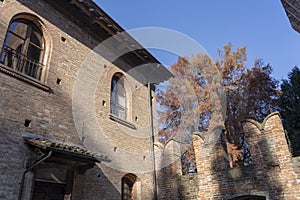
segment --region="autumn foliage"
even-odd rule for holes
[[[246,68],[245,61],[247,60],[246,51],[246,47],[238,48],[234,51],[230,43],[218,51],[220,59],[215,62],[208,56],[200,54],[189,57],[179,58],[177,63],[171,66],[170,70],[175,76],[161,88],[157,90],[157,99],[159,110],[160,130],[160,141],[164,144],[168,139],[173,138],[181,142],[183,147],[182,152],[185,160],[183,166],[184,170],[189,170],[194,160],[193,150],[191,150],[191,136],[193,132],[199,132],[205,134],[209,127],[212,114],[213,104],[211,100],[211,94],[207,82],[207,74],[203,75],[203,69],[216,68],[218,69],[226,99],[225,109],[226,115],[224,122],[226,137],[228,142],[227,146],[231,165],[236,166],[244,163],[251,162],[250,152],[248,152],[246,147],[247,143],[245,138],[242,138],[243,133],[239,122],[245,119],[254,119],[261,122],[271,111],[276,110],[279,96],[278,87],[278,82],[271,77],[272,67],[268,64],[265,65],[262,60],[256,60],[251,68]],[[205,73],[210,73],[206,69]]]
[[[254,61],[254,65],[250,68],[247,68],[245,64],[246,58],[246,47],[238,48],[234,51],[232,51],[232,47],[230,43],[224,46],[223,50],[218,51],[221,59],[216,62],[218,68],[222,75],[223,82],[226,92],[226,116],[225,125],[228,144],[227,143],[229,153],[232,157],[232,165],[234,166],[239,165],[240,161],[244,159],[246,153],[242,149],[246,142],[245,140],[240,140],[243,133],[241,129],[240,122],[245,119],[253,119],[257,121],[262,121],[271,112],[277,109],[278,100],[280,93],[278,90],[278,81],[271,77],[272,68],[269,64],[265,65],[262,60],[258,59]]]
[[[185,158],[189,160],[188,164],[183,166],[183,168],[190,169],[194,167],[194,155],[191,140],[192,133],[196,131],[205,131],[209,125],[211,105],[209,98],[209,91],[206,85],[206,82],[201,74],[201,70],[203,66],[213,66],[213,62],[209,56],[205,55],[196,55],[188,58],[179,57],[178,62],[171,66],[170,70],[174,76],[164,87],[158,87],[157,94],[157,99],[159,110],[159,120],[161,125],[160,140],[162,143],[166,143],[171,138],[176,140],[181,143],[181,151]]]

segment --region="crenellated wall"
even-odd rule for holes
[[[213,132],[205,138],[195,135],[193,141],[196,156],[197,174],[180,175],[182,174],[173,175],[173,182],[169,180],[172,184],[177,183],[177,199],[223,199],[239,199],[239,197],[247,197],[253,199],[263,199],[272,200],[277,199],[294,200],[300,198],[300,163],[298,158],[292,158],[289,151],[279,112],[271,113],[262,123],[251,120],[246,120],[241,123],[248,143],[252,159],[252,165],[236,167],[231,168],[229,162],[225,138],[220,127],[215,128]],[[162,199],[168,199],[161,195]]]

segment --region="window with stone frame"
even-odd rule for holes
[[[124,78],[123,74],[119,73],[117,73],[113,75],[111,83],[110,105],[110,113],[116,116],[121,119],[126,120],[127,118],[127,113],[128,109],[127,107],[126,92],[124,84]]]
[[[0,62],[3,65],[12,69],[12,70],[35,79],[40,81],[42,77],[42,72],[44,68],[42,61],[44,54],[44,39],[42,31],[31,21],[26,19],[16,19],[11,22],[9,26],[1,53]]]

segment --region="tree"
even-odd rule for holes
[[[300,154],[300,98],[300,71],[298,67],[294,67],[288,75],[288,79],[283,80],[281,84],[281,90],[282,94],[280,98],[279,106],[281,115],[283,119],[283,124],[288,133],[288,137],[290,141],[290,145],[292,150],[292,154],[295,156],[299,156]]]
[[[246,148],[247,142],[243,136],[243,134],[240,122],[245,119],[253,119],[261,122],[272,110],[275,110],[278,102],[279,94],[277,87],[278,85],[278,81],[271,77],[272,68],[269,64],[265,65],[262,60],[256,60],[253,66],[249,69],[246,67],[245,62],[247,58],[246,53],[246,47],[238,48],[234,51],[232,51],[232,45],[229,43],[223,47],[223,50],[218,50],[221,59],[216,62],[218,68],[222,75],[224,86],[226,90],[226,101],[227,105],[225,125],[227,141],[228,151],[232,159],[232,166],[239,165],[242,163],[247,164],[245,163],[246,157],[249,157],[249,149]]]
[[[227,102],[226,111],[226,118],[225,123],[227,140],[234,144],[238,142],[241,132],[239,124],[240,121],[244,119],[241,113],[243,94],[243,88],[244,84],[242,77],[243,77],[243,73],[246,69],[244,62],[247,60],[246,51],[246,47],[238,48],[234,51],[232,51],[232,47],[231,42],[223,47],[223,50],[218,50],[220,58],[216,63],[216,65],[222,76],[222,81],[226,91],[226,104]]]
[[[192,133],[196,131],[199,132],[204,132],[209,125],[211,103],[209,101],[209,91],[206,85],[206,81],[201,74],[201,70],[206,67],[207,68],[215,66],[212,60],[208,55],[205,55],[200,54],[189,57],[179,57],[177,63],[171,66],[170,70],[174,76],[164,87],[158,87],[157,92],[158,111],[161,130],[159,134],[161,143],[165,143],[171,138],[176,140],[181,143],[181,151],[183,155],[183,173],[186,173],[195,167],[193,147],[192,149]]]
[[[246,139],[243,134],[240,122],[245,119],[253,119],[261,122],[271,111],[276,109],[279,93],[277,87],[278,81],[271,77],[272,67],[268,64],[265,65],[262,60],[256,60],[251,68],[246,67],[245,62],[247,58],[246,53],[246,47],[238,48],[234,51],[230,43],[224,46],[222,50],[218,50],[220,57],[216,64],[207,56],[199,54],[191,57],[179,58],[177,63],[171,66],[171,72],[176,76],[167,83],[164,90],[159,89],[157,93],[159,108],[159,118],[161,126],[160,138],[163,143],[170,138],[176,139],[182,143],[183,151],[185,158],[183,162],[189,164],[192,160],[193,153],[191,149],[191,133],[196,132],[206,133],[213,120],[211,121],[212,114],[215,107],[213,94],[207,84],[211,74],[208,69],[212,69],[216,67],[219,70],[222,84],[226,94],[225,103],[226,115],[224,124],[227,141],[227,146],[231,164],[233,166],[251,163],[251,158]]]
[[[241,110],[242,115],[244,119],[248,118],[249,119],[254,119],[257,121],[263,121],[265,117],[273,111],[278,109],[278,104],[280,93],[278,89],[278,81],[271,77],[272,69],[271,64],[266,64],[266,66],[262,60],[256,60],[253,67],[251,69],[247,69],[243,74],[242,78],[244,86],[243,96],[244,106],[245,109]]]
[[[166,142],[169,138],[178,139],[185,137],[185,135],[196,131],[203,131],[207,128],[210,108],[211,105],[209,101],[209,93],[205,81],[201,75],[201,69],[203,65],[213,65],[212,61],[208,56],[200,54],[189,58],[179,57],[178,62],[171,66],[170,70],[174,76],[164,88],[158,86],[157,93],[157,101],[159,104],[159,120],[163,131],[161,140]]]

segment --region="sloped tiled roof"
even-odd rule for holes
[[[77,157],[78,157],[90,160],[94,162],[97,162],[104,161],[108,162],[109,160],[106,156],[100,155],[100,156],[95,153],[92,152],[83,148],[73,145],[63,144],[65,143],[56,142],[48,140],[36,138],[35,139],[29,138],[23,138],[25,143],[30,146],[33,147],[37,147],[41,149],[48,150],[52,150],[52,151]]]

